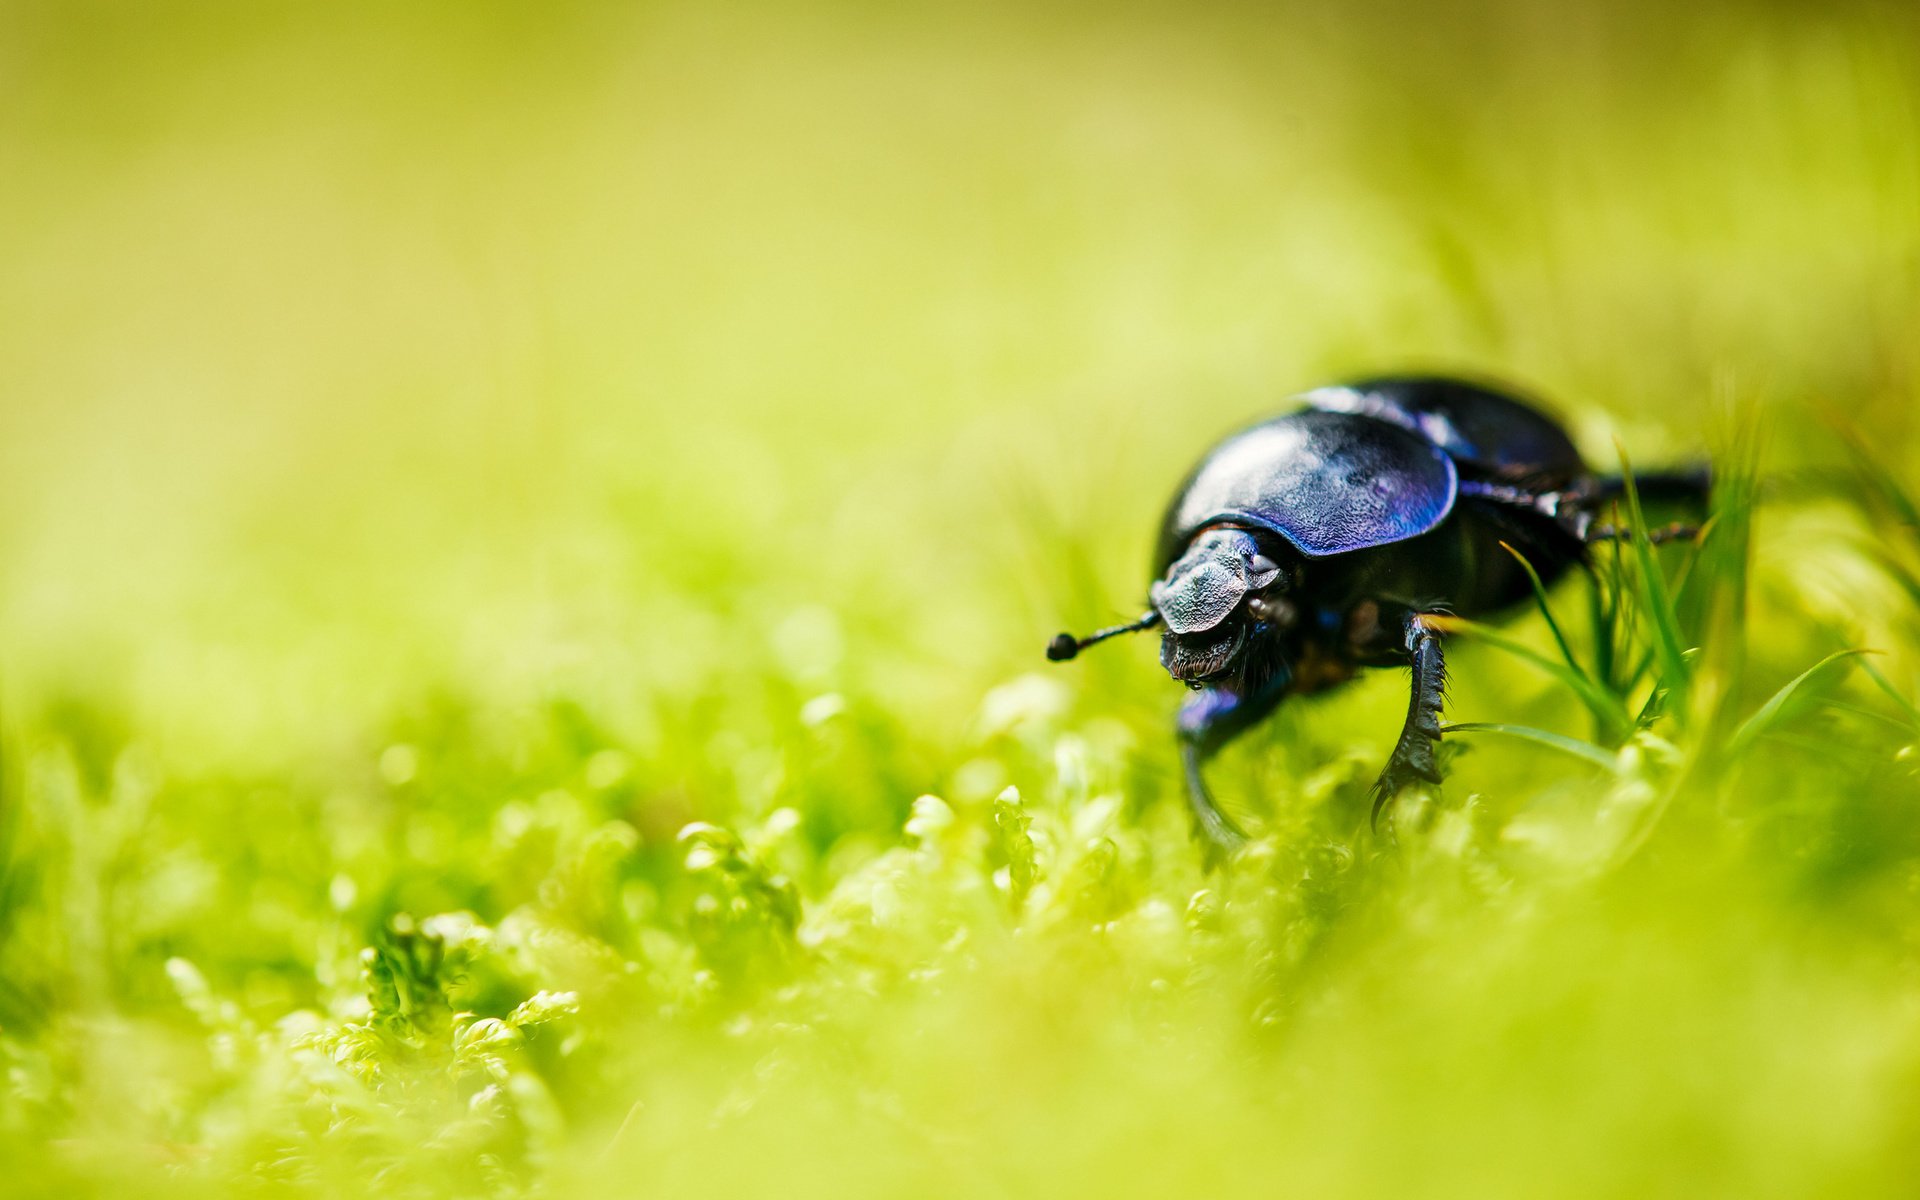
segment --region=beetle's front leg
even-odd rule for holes
[[[1441,633],[1428,614],[1408,613],[1405,624],[1405,648],[1411,673],[1411,695],[1408,713],[1399,739],[1376,785],[1372,816],[1376,823],[1382,807],[1401,791],[1421,780],[1436,785],[1441,781],[1436,756],[1440,735],[1446,677]]]
[[[1215,865],[1226,854],[1245,844],[1248,836],[1218,806],[1204,781],[1204,763],[1234,738],[1272,711],[1286,691],[1284,679],[1275,679],[1246,697],[1224,686],[1198,689],[1182,704],[1176,720],[1190,803],[1194,814],[1196,830],[1208,843],[1208,866]]]

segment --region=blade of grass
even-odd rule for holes
[[[1821,710],[1840,713],[1888,726],[1906,733],[1912,732],[1912,722],[1903,716],[1893,716],[1881,711],[1862,706],[1831,699],[1821,701]]]
[[[1696,553],[1683,560],[1676,571],[1671,586],[1676,612],[1680,610],[1685,601],[1689,583],[1694,577],[1702,556]],[[1697,549],[1703,547],[1716,525],[1718,517],[1710,517],[1702,522],[1694,536],[1682,542],[1677,541],[1669,544],[1690,545]]]
[[[1915,729],[1920,730],[1920,708],[1897,689],[1871,661],[1863,658],[1859,664],[1860,669],[1887,695],[1902,709]]]
[[[1599,683],[1610,691],[1617,691],[1615,684],[1616,656],[1616,620],[1609,598],[1611,594],[1599,574],[1598,567],[1589,571],[1589,615],[1593,631],[1595,668]]]
[[[1847,649],[1830,654],[1798,675],[1777,691],[1738,728],[1728,740],[1725,752],[1730,756],[1737,756],[1780,721],[1787,705],[1800,689],[1836,663],[1873,652],[1866,649]]]
[[[1603,567],[1596,561],[1593,577],[1597,595],[1595,612],[1605,619],[1607,662],[1600,681],[1611,692],[1622,699],[1634,689],[1644,666],[1623,676],[1621,672],[1636,639],[1635,609],[1624,602],[1627,590],[1620,542],[1608,542]]]
[[[1859,553],[1871,559],[1890,575],[1893,581],[1905,594],[1910,603],[1920,608],[1920,575],[1907,565],[1879,539],[1869,539],[1862,537],[1848,538],[1848,543]]]
[[[1633,720],[1633,729],[1642,730],[1651,727],[1665,713],[1665,701],[1668,693],[1665,689],[1656,687],[1650,693]]]
[[[1632,693],[1645,680],[1651,669],[1656,656],[1654,649],[1649,647],[1642,650],[1633,664],[1619,683],[1619,693],[1623,695]]]
[[[1529,579],[1536,604],[1568,666],[1586,676],[1586,672],[1580,665],[1550,608],[1545,587],[1539,575],[1528,559],[1509,543],[1501,540],[1500,545],[1521,567]]]
[[[1589,689],[1596,695],[1611,697],[1612,693],[1581,664],[1552,611],[1543,581],[1529,560],[1511,544],[1501,541],[1500,546],[1514,558],[1528,577],[1537,607],[1549,629],[1568,669],[1586,682],[1577,686],[1596,721],[1598,738],[1611,744],[1624,735],[1624,729],[1611,714],[1617,709],[1621,717],[1625,711],[1615,703],[1596,708],[1593,702],[1586,701]]]
[[[1584,760],[1610,773],[1617,772],[1616,759],[1606,749],[1574,738],[1533,727],[1499,723],[1457,723],[1444,726],[1442,732],[1446,734],[1479,732],[1494,733],[1534,742]]]
[[[1623,488],[1628,505],[1631,540],[1639,576],[1639,589],[1653,628],[1655,646],[1661,666],[1662,683],[1668,691],[1683,690],[1690,675],[1672,598],[1648,537],[1645,519],[1625,445],[1616,442],[1622,469]],[[1677,716],[1685,717],[1685,705],[1669,706]]]
[[[1871,450],[1859,430],[1842,424],[1837,430],[1853,457],[1858,473],[1870,486],[1870,491],[1876,494],[1884,507],[1911,534],[1920,535],[1920,508],[1902,484]]]
[[[1619,699],[1576,667],[1560,662],[1489,626],[1459,617],[1436,618],[1436,623],[1447,632],[1463,634],[1530,663],[1573,690],[1610,736],[1623,733],[1629,726],[1628,714]]]

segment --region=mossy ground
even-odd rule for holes
[[[1901,1193],[1920,1163],[1920,533],[1912,504],[1920,334],[1920,29],[1907,5],[1314,6],[407,5],[9,3],[0,6],[0,591],[5,749],[0,811],[0,1155],[8,1194],[594,1195],[1784,1195]],[[1050,668],[1046,637],[1133,613],[1152,521],[1181,471],[1209,441],[1313,383],[1407,365],[1494,372],[1548,395],[1598,462],[1716,458],[1721,511],[1700,545],[1625,549],[1550,595],[1568,654],[1537,611],[1457,640],[1451,718],[1553,734],[1459,733],[1443,792],[1399,806],[1396,847],[1367,830],[1367,791],[1406,706],[1395,672],[1289,710],[1221,763],[1216,786],[1262,837],[1213,875],[1190,840],[1166,722],[1178,695],[1139,642]]]

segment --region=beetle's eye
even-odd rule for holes
[[[1249,569],[1255,575],[1262,575],[1277,572],[1279,568],[1277,564],[1262,554],[1255,554],[1248,562]]]

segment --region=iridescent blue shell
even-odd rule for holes
[[[1540,411],[1509,396],[1462,381],[1432,377],[1389,377],[1318,389],[1302,397],[1315,409],[1369,416],[1401,426],[1436,445],[1461,464],[1489,477],[1525,478],[1542,489],[1561,485],[1588,472],[1581,456],[1561,426]]]
[[[1459,479],[1452,458],[1434,442],[1396,422],[1369,415],[1308,409],[1265,421],[1225,440],[1204,458],[1178,494],[1167,515],[1160,544],[1160,570],[1205,526],[1227,524],[1267,529],[1283,537],[1304,555],[1315,557],[1346,553],[1410,539],[1433,529],[1448,516],[1455,503]]]

